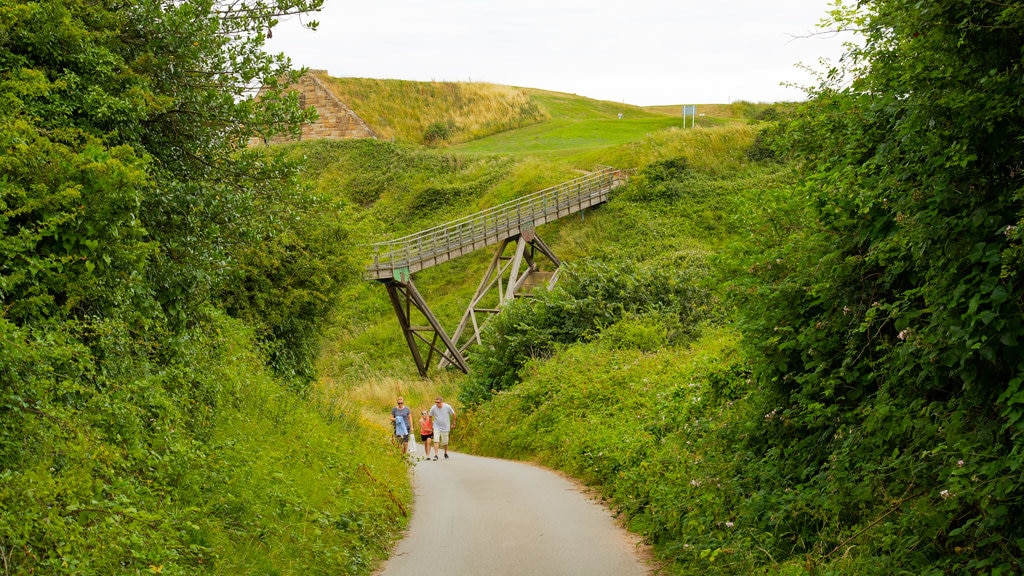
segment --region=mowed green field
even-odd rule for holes
[[[608,119],[593,119],[579,120],[553,119],[536,125],[501,133],[453,147],[462,152],[495,154],[542,153],[574,152],[611,146],[637,140],[652,132],[682,124],[682,118],[656,117],[634,118],[625,117],[620,120],[614,117]]]
[[[652,133],[668,128],[684,126],[680,106],[666,106],[646,108],[625,104],[590,99],[568,94],[531,89],[527,92],[551,114],[551,119],[537,124],[497,134],[451,147],[462,152],[496,154],[550,154],[556,157],[640,140]],[[730,121],[721,117],[698,117],[697,126],[719,125]],[[673,109],[677,114],[670,114]]]

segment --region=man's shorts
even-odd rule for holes
[[[447,431],[435,431],[435,443],[440,446],[447,446],[449,443],[449,437],[450,433]]]
[[[409,435],[397,435],[396,433],[395,437],[399,442],[403,443],[407,443],[409,440]]]

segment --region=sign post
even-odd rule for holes
[[[683,127],[686,128],[686,121],[688,115],[691,121],[690,126],[694,127],[695,123],[696,109],[696,105],[683,105],[682,109],[683,123]]]

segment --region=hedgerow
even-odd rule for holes
[[[262,53],[263,33],[283,15],[317,8],[320,2],[234,3],[227,18],[212,3],[145,1],[121,4],[63,1],[0,2],[0,181],[0,565],[4,574],[182,574],[286,571],[328,574],[369,572],[401,525],[393,519],[410,496],[402,466],[382,442],[352,423],[359,415],[332,413],[317,403],[309,387],[318,334],[337,296],[346,261],[338,252],[333,207],[298,184],[294,163],[243,147],[250,136],[295,128],[312,114],[286,95],[274,100],[274,84],[288,72],[287,61]],[[244,96],[264,80],[274,105],[263,106]]]
[[[570,471],[601,489],[637,530],[648,536],[676,574],[1020,574],[1024,569],[1022,462],[1024,289],[1020,283],[1022,198],[1020,54],[1024,24],[1018,3],[881,0],[833,11],[834,24],[864,33],[840,65],[826,73],[811,99],[764,132],[753,160],[787,170],[799,181],[735,203],[739,233],[727,238],[708,278],[721,279],[743,341],[705,365],[693,359],[711,355],[708,341],[648,351],[615,334],[557,347],[520,368],[515,381],[467,417],[474,445],[487,453],[536,459]],[[699,180],[683,164],[663,163],[647,171],[648,188],[627,191],[620,199],[638,204],[629,214],[645,218],[667,207],[688,208],[680,193]],[[516,326],[521,339],[533,338],[530,326]]]

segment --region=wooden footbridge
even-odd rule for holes
[[[397,239],[373,244],[373,263],[367,267],[365,278],[381,282],[386,287],[406,340],[421,375],[425,376],[434,354],[438,354],[440,367],[454,366],[465,372],[469,372],[464,353],[473,343],[480,343],[481,315],[496,314],[510,301],[544,282],[549,289],[556,280],[561,262],[536,233],[536,227],[607,201],[610,190],[626,183],[626,174],[611,168],[600,168],[583,176],[457,220]],[[413,273],[483,248],[498,245],[490,265],[453,335],[449,337],[413,284]],[[536,258],[538,252],[546,257],[553,269],[543,272]],[[428,325],[414,325],[412,315],[414,309],[422,315]],[[484,301],[493,288],[496,292],[496,304],[485,305]],[[505,255],[506,249],[514,244],[513,255]],[[487,301],[495,301],[494,294]]]

